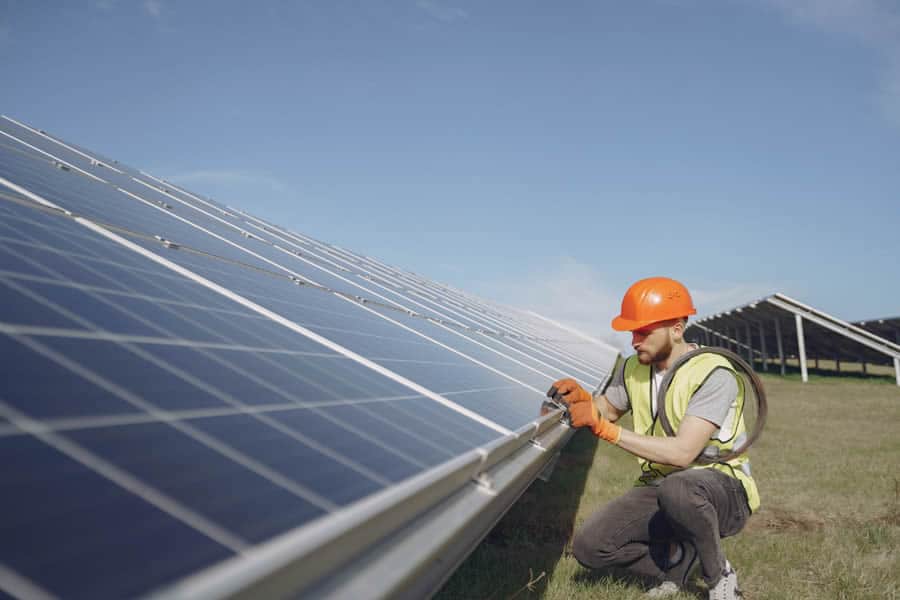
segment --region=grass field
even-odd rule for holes
[[[897,599],[900,595],[900,392],[891,379],[869,380],[817,377],[805,385],[791,378],[763,377],[769,399],[769,420],[765,432],[750,453],[763,504],[742,533],[724,541],[727,555],[736,568],[746,599]],[[596,574],[580,566],[571,554],[571,535],[593,510],[627,490],[637,474],[637,459],[583,431],[576,435],[563,453],[556,471],[548,483],[536,481],[437,595],[437,599],[524,599],[573,600],[605,598],[637,599],[643,596],[643,587]],[[706,598],[702,582],[697,578],[689,591],[676,596],[680,600]]]

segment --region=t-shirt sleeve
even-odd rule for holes
[[[737,383],[733,374],[723,367],[714,371],[700,387],[695,391],[688,404],[686,414],[702,418],[713,423],[718,427],[722,426],[737,397],[738,389]]]
[[[609,384],[604,394],[612,406],[622,413],[627,412],[630,408],[630,402],[625,387],[624,376],[625,360],[619,360],[614,371]],[[596,396],[601,395],[598,388],[593,395]]]

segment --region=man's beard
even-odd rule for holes
[[[668,359],[673,349],[673,345],[670,340],[666,340],[665,345],[655,353],[651,355],[645,352],[638,352],[638,359],[641,364],[646,365],[660,362]]]

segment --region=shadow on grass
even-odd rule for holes
[[[546,588],[547,579],[560,559],[569,551],[579,504],[599,440],[587,431],[578,431],[563,450],[548,482],[536,480],[499,522],[435,597],[439,600],[478,599],[502,600],[514,597],[540,598]]]

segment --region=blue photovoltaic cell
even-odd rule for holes
[[[0,352],[5,370],[16,375],[7,379],[0,399],[32,418],[39,419],[130,413],[139,411],[110,392],[88,382],[83,377],[60,365],[46,354],[25,345],[6,335],[0,335]],[[38,343],[27,340],[31,344]]]
[[[104,428],[93,428],[68,432],[67,437],[94,453],[105,458],[183,505],[187,506],[251,543],[259,542],[304,523],[325,511],[225,455],[168,425],[151,423]],[[121,452],[125,447],[140,448],[140,452]]]
[[[245,415],[234,415],[222,417],[193,419],[190,423],[201,431],[226,442],[237,450],[298,483],[313,492],[338,504],[346,504],[376,491],[382,487],[379,482],[325,455],[308,445],[299,443],[286,432],[278,430],[264,423]],[[291,409],[277,414],[294,413],[310,413],[303,409]]]
[[[38,341],[62,356],[77,357],[77,363],[95,373],[103,375],[105,379],[137,397],[149,396],[148,391],[153,391],[150,399],[156,408],[164,410],[195,410],[225,406],[221,400],[208,391],[196,386],[192,386],[178,375],[146,359],[147,353],[132,343],[127,346],[103,340],[45,337]]]
[[[354,438],[347,436],[344,432],[334,421],[327,419],[320,413],[292,411],[294,412],[273,413],[271,418],[291,429],[302,432],[321,444],[327,444],[339,452],[345,453],[353,449],[362,449],[357,459],[360,465],[381,477],[393,481],[399,481],[421,471],[422,466],[417,457],[397,452],[369,436]]]
[[[0,437],[0,453],[4,458],[3,476],[0,480],[0,562],[60,597],[92,599],[134,596],[233,555],[232,551],[39,440],[30,436]]]

